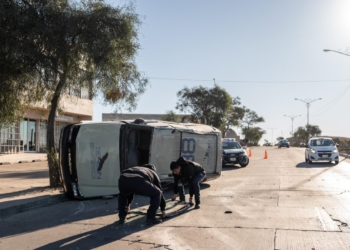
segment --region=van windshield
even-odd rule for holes
[[[222,144],[222,148],[225,149],[240,149],[241,147],[239,143],[232,141],[223,141]]]

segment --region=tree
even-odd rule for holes
[[[245,108],[245,113],[244,117],[241,122],[243,127],[249,128],[254,125],[261,122],[265,122],[263,117],[259,117],[256,112],[251,110],[247,108]]]
[[[238,106],[241,104],[240,99],[241,98],[237,97],[232,99],[232,104],[229,109],[225,118],[224,116],[224,125],[222,131],[223,135],[227,134],[226,133],[231,127],[236,126],[240,126],[242,120],[245,114],[245,109],[244,105],[243,107]]]
[[[166,115],[162,116],[161,119],[161,120],[166,121],[178,122],[179,121],[179,117],[172,111],[168,111],[167,110]]]
[[[298,127],[298,128],[294,134],[294,137],[300,138],[306,142],[308,141],[310,137],[314,136],[318,136],[321,135],[322,131],[320,129],[317,125],[311,125],[309,124],[304,127]]]
[[[33,103],[38,100],[48,99],[50,110],[47,126],[47,147],[50,178],[50,186],[58,186],[60,183],[55,145],[55,135],[54,131],[55,117],[61,97],[69,89],[88,88],[93,97],[101,93],[103,102],[126,107],[130,110],[136,107],[138,96],[144,92],[148,82],[137,69],[135,62],[135,56],[139,48],[137,37],[137,30],[141,22],[132,5],[116,8],[106,4],[101,0],[89,0],[78,3],[72,0],[15,0],[4,0],[0,10],[1,17],[0,46],[1,56],[6,55],[0,66],[10,64],[5,68],[10,70],[3,75],[5,69],[1,70],[1,85],[5,85],[6,93],[18,89],[13,99],[5,100],[1,91],[0,102],[4,105],[11,104],[18,115],[23,108],[23,100],[27,100]]]
[[[233,98],[228,94],[226,90],[222,88],[215,84],[213,88],[206,88],[201,86],[190,89],[186,87],[179,91],[178,91],[177,95],[179,99],[177,103],[176,108],[182,112],[187,112],[191,113],[191,121],[195,122],[195,121],[215,127],[223,130],[225,126],[229,123],[235,124],[235,119],[240,116],[240,112],[239,108],[235,109],[237,104],[239,102],[239,98]]]
[[[276,138],[278,139],[275,140],[279,141],[284,140],[284,137],[280,137],[282,136]]]
[[[311,135],[311,137],[313,136],[317,136],[321,135],[322,132],[319,127],[320,126],[307,124],[306,126],[306,130],[308,133],[310,138]]]
[[[244,141],[252,145],[257,145],[263,134],[266,132],[259,127],[252,127],[258,123],[263,122],[264,122],[264,118],[257,115],[257,113],[247,108],[244,108],[244,116],[241,122],[242,132],[245,136],[245,137]]]
[[[296,131],[294,133],[294,137],[296,137],[305,141],[306,142],[308,141],[309,135],[305,128],[303,127],[298,127]]]
[[[242,133],[246,136],[245,137],[244,141],[249,145],[254,145],[252,146],[258,145],[258,143],[262,137],[262,136],[265,132],[265,131],[258,127],[252,127],[250,128],[246,127],[242,129]]]
[[[201,86],[190,89],[186,87],[178,92],[177,95],[179,99],[175,108],[183,112],[187,111],[190,112],[192,116],[192,120],[199,120],[203,124],[210,125],[219,128],[223,125],[223,119],[232,103],[232,99],[228,93],[217,85],[215,85],[213,89],[205,88]]]

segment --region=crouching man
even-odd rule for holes
[[[173,173],[174,177],[174,194],[172,200],[176,199],[178,191],[180,191],[180,200],[184,200],[184,192],[183,185],[180,185],[180,190],[178,190],[179,185],[178,185],[180,181],[183,182],[187,180],[189,184],[189,195],[190,193],[189,203],[193,205],[193,194],[195,197],[195,209],[200,209],[200,188],[199,183],[203,181],[206,177],[206,173],[203,168],[199,163],[186,160],[182,157],[181,157],[176,161],[171,162],[170,168]]]
[[[156,173],[156,169],[154,165],[150,164],[146,164],[143,166],[137,166],[123,170],[119,179],[119,190],[120,192],[118,198],[119,217],[119,221],[122,225],[125,222],[126,216],[130,209],[130,205],[133,199],[135,193],[144,196],[150,196],[150,205],[147,211],[147,223],[155,224],[163,222],[161,219],[156,218],[156,212],[159,206],[162,212],[162,218],[165,218],[166,215],[165,210],[166,203],[165,202],[159,177]]]

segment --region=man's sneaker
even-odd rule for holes
[[[146,221],[147,224],[157,224],[162,223],[162,220],[157,218],[149,219],[149,217]]]
[[[200,204],[196,204],[195,207],[195,209],[200,209]]]

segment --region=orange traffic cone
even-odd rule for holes
[[[264,159],[268,159],[268,155],[266,150],[265,149]]]
[[[252,156],[252,152],[250,148],[249,151],[248,157],[251,157]]]

